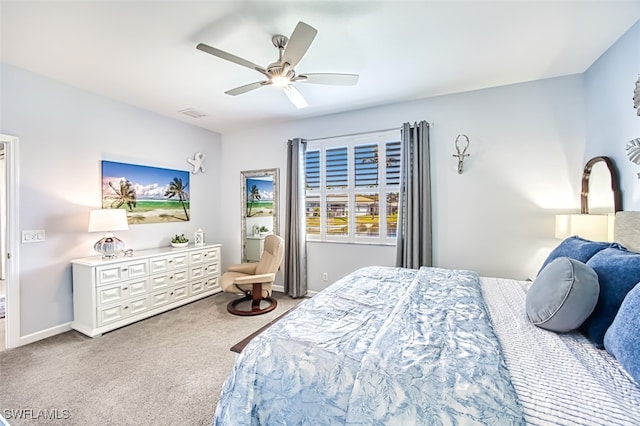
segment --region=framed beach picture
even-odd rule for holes
[[[184,221],[190,221],[189,172],[185,171],[122,163],[102,160],[102,208],[120,208],[126,210],[129,224],[138,224]]]

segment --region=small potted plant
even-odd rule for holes
[[[183,234],[180,235],[176,234],[171,240],[171,246],[174,247],[186,247],[188,244],[189,239]]]
[[[259,232],[260,236],[265,236],[270,233],[269,232],[268,228],[266,226],[262,226],[259,228]]]

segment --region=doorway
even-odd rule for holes
[[[0,146],[2,154],[0,161],[0,278],[3,278],[0,287],[0,297],[4,296],[4,305],[5,317],[0,320],[0,350],[19,346],[20,329],[19,324],[20,312],[18,277],[19,256],[18,192],[17,169],[18,137],[0,134]]]
[[[0,351],[4,350],[7,346],[6,341],[6,329],[5,325],[6,305],[6,264],[5,260],[6,254],[6,176],[5,159],[4,142],[0,146]]]

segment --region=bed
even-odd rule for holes
[[[482,277],[471,271],[424,267],[418,270],[388,267],[367,267],[350,274],[303,303],[250,342],[242,351],[223,387],[212,423],[218,425],[396,424],[447,425],[483,424],[500,425],[534,424],[627,425],[640,424],[640,392],[637,355],[640,350],[640,284],[640,255],[617,244],[590,242],[573,237],[564,241],[554,250],[534,282]],[[567,262],[572,273],[571,292],[564,296],[561,307],[548,314],[555,322],[565,311],[588,280],[576,275],[575,268],[584,268],[586,274],[595,274],[599,292],[593,300],[594,307],[576,330],[557,332],[532,323],[529,296],[542,285],[552,269]],[[640,247],[640,213],[621,212],[616,219],[616,240],[637,251]],[[628,289],[611,291],[606,289],[624,280]],[[610,268],[609,259],[617,263],[621,254],[626,266]],[[599,314],[611,320],[603,333]],[[622,302],[611,308],[612,293]]]

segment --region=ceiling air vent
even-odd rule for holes
[[[186,115],[193,118],[200,118],[205,116],[207,115],[198,111],[193,108],[188,108],[178,111],[178,112]]]

